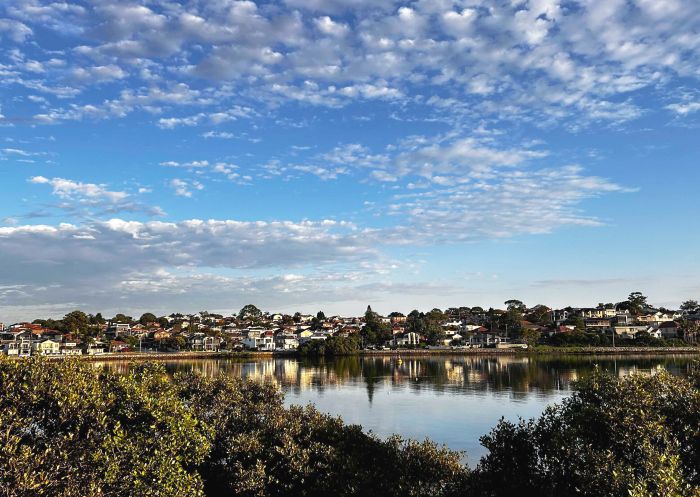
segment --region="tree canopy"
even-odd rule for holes
[[[262,312],[259,308],[252,304],[248,304],[241,309],[238,314],[238,318],[242,320],[259,320],[262,316]]]
[[[139,319],[139,323],[143,325],[146,325],[150,323],[157,322],[158,318],[152,313],[144,313]]]
[[[631,292],[628,298],[628,307],[631,313],[635,315],[641,314],[643,310],[647,305],[647,297],[640,292]]]
[[[700,305],[699,305],[697,300],[690,299],[683,302],[680,307],[681,310],[692,314],[698,312],[700,309]]]

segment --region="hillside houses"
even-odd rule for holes
[[[555,309],[540,305],[528,309],[519,301],[509,301],[507,309],[451,308],[446,310],[434,309],[426,313],[414,311],[407,315],[397,312],[382,316],[368,309],[368,314],[353,317],[295,314],[265,313],[252,306],[246,306],[246,312],[227,316],[204,312],[197,314],[174,314],[157,318],[152,313],[137,320],[123,315],[110,321],[104,320],[75,311],[62,320],[40,320],[16,323],[0,327],[0,351],[8,356],[23,357],[34,355],[53,356],[116,354],[128,352],[216,352],[224,350],[247,350],[277,352],[292,352],[303,346],[332,338],[355,339],[360,347],[368,348],[465,347],[502,347],[541,343],[564,344],[585,338],[589,343],[618,344],[657,340],[661,343],[697,342],[700,325],[700,309],[692,306],[684,310],[655,309],[647,306],[631,309],[625,303],[600,305],[596,307]]]

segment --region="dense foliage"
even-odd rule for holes
[[[39,360],[21,361],[0,360],[0,496],[195,496],[199,495],[284,496],[426,496],[455,494],[467,477],[458,455],[428,442],[404,441],[398,438],[382,440],[362,432],[359,426],[345,425],[340,419],[324,415],[310,407],[284,409],[281,394],[272,386],[226,377],[208,379],[196,374],[167,375],[162,365],[149,364],[138,366],[121,376],[97,370],[87,363],[70,360],[54,363]]]
[[[481,441],[489,452],[472,472],[460,464],[460,455],[427,442],[404,441],[396,437],[382,440],[310,407],[284,408],[281,395],[273,386],[224,376],[211,379],[193,373],[168,376],[162,365],[146,364],[134,367],[125,375],[112,374],[75,359],[52,363],[41,360],[15,361],[0,358],[0,496],[328,496],[474,496],[497,497],[523,496],[700,497],[700,375],[682,379],[662,372],[653,376],[635,375],[621,380],[597,371],[577,384],[575,393],[561,404],[549,407],[539,419],[514,423],[503,421]]]
[[[194,412],[180,401],[175,384],[156,366],[136,367],[124,376],[99,373],[91,365],[73,360],[51,363],[41,360],[19,361],[0,358],[0,495],[25,496],[146,496],[202,495],[202,481],[194,470],[210,450],[210,429],[201,423]]]
[[[596,371],[593,375],[579,382],[575,393],[561,404],[549,407],[537,421],[522,421],[516,424],[504,420],[488,435],[482,438],[482,443],[489,451],[472,475],[471,482],[475,495],[501,497],[517,495],[549,497],[584,496],[597,497],[601,496],[664,497],[700,496],[700,375],[688,380],[662,372],[653,376],[635,375],[620,380]]]
[[[347,337],[330,337],[324,340],[312,340],[303,344],[297,349],[297,353],[302,356],[335,356],[353,354],[358,353],[360,344],[357,336],[352,335]]]

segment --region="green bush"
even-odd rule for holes
[[[689,380],[662,372],[654,376],[634,375],[619,380],[596,370],[591,376],[579,382],[573,395],[561,404],[549,407],[537,421],[521,421],[516,424],[502,420],[490,434],[482,438],[482,443],[489,451],[471,476],[475,495],[502,497],[519,495],[548,497],[589,496],[679,497],[700,495],[700,392],[697,377]]]
[[[223,376],[211,379],[192,373],[169,376],[161,364],[134,365],[126,375],[111,374],[80,361],[11,360],[0,358],[0,496],[120,497],[125,496],[302,496],[529,497],[700,497],[700,374],[685,379],[662,372],[653,376],[635,375],[620,379],[598,371],[577,383],[571,398],[546,409],[539,419],[514,423],[502,421],[481,441],[489,452],[472,472],[460,463],[460,455],[429,442],[406,441],[396,437],[381,439],[309,407],[284,408],[280,392],[270,385]]]
[[[460,463],[460,455],[427,442],[405,441],[395,437],[382,440],[309,407],[284,408],[281,395],[273,386],[227,377],[209,379],[193,373],[168,377],[162,365],[150,364],[135,366],[124,376],[99,371],[87,363],[74,360],[48,362],[38,359],[22,361],[0,360],[0,496],[28,496],[248,496],[427,496],[455,494],[464,484],[468,472]]]
[[[160,366],[145,365],[120,376],[100,372],[86,363],[69,360],[52,363],[41,360],[14,361],[0,358],[0,495],[25,496],[147,496],[202,495],[202,480],[193,470],[210,450],[209,431],[179,399],[174,385]]]

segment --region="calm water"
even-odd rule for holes
[[[538,416],[547,404],[558,402],[570,392],[572,381],[591,371],[595,365],[619,375],[637,372],[651,373],[665,368],[674,374],[685,374],[693,360],[691,356],[553,357],[439,357],[404,358],[401,364],[393,357],[354,357],[329,360],[302,360],[282,358],[255,360],[210,359],[165,362],[169,371],[198,371],[206,375],[226,374],[274,383],[284,391],[286,404],[313,404],[322,411],[342,416],[346,422],[360,424],[366,429],[383,436],[395,433],[415,439],[430,438],[455,450],[465,451],[467,462],[473,465],[484,452],[478,441],[479,437],[489,431],[501,417],[513,420]],[[109,361],[102,366],[115,371],[124,371],[129,364]]]

